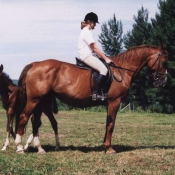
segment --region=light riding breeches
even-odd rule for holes
[[[104,64],[96,57],[92,55],[93,56],[89,56],[84,59],[83,62],[89,66],[96,70],[101,74],[105,76],[107,75],[108,71],[108,70]]]

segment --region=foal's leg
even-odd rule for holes
[[[33,132],[28,138],[28,139],[25,146],[24,145],[24,150],[27,151],[29,146],[32,142],[34,137],[33,136]]]
[[[112,102],[108,104],[107,120],[106,121],[106,132],[105,134],[103,146],[106,148],[106,152],[107,154],[111,154],[116,153],[114,149],[112,148],[111,144],[112,134],[114,129],[116,116],[118,109],[119,109],[120,101],[118,100],[119,101]]]
[[[6,140],[4,145],[2,149],[0,150],[4,150],[2,151],[6,150],[10,143],[10,133],[15,140],[15,136],[16,137],[14,132],[13,131],[13,126],[12,128],[13,124],[13,110],[10,108],[7,112],[6,116],[7,114],[7,119],[6,132],[7,130]]]
[[[32,142],[34,137],[33,136],[33,128],[32,128],[32,132],[30,136],[29,136],[25,146],[24,147],[25,152],[28,148],[28,147]],[[33,114],[31,118],[32,127],[33,127],[33,122],[34,118]]]
[[[44,110],[44,112],[49,119],[55,134],[55,138],[56,144],[55,150],[58,151],[59,149],[60,144],[59,141],[58,129],[57,122],[52,112],[52,110]]]
[[[10,143],[10,130],[9,125],[9,121],[7,118],[6,131],[6,140],[4,145],[2,149],[0,150],[5,151],[6,150]]]

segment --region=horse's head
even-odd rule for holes
[[[154,80],[153,85],[156,87],[164,87],[167,81],[167,65],[166,61],[167,62],[168,53],[165,49],[164,51],[164,45],[162,45],[160,51],[155,54],[151,55],[149,58],[148,64],[147,64],[150,69],[151,69],[152,72],[153,82]]]

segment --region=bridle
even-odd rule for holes
[[[163,56],[167,57],[168,56],[167,54],[163,54],[161,51],[158,55],[157,59],[155,61],[150,68],[150,69],[154,67],[153,66],[158,62],[158,65],[155,73],[152,73],[152,75],[148,75],[145,77],[149,77],[155,74],[155,81],[160,81],[160,80],[165,78],[166,76],[167,78],[167,73],[164,73],[160,71],[160,69],[161,57]],[[137,73],[137,71],[126,68],[125,68],[115,65],[116,64],[112,62],[112,63],[109,64],[109,66],[113,67],[118,69],[118,73],[119,72],[121,76],[121,80],[118,80],[113,74],[114,79],[119,82],[122,82],[123,79],[122,74],[120,70],[123,70],[131,72],[135,74]],[[160,75],[165,75],[164,77],[160,79]]]
[[[152,75],[155,75],[155,81],[160,81],[160,80],[165,78],[166,76],[167,78],[167,73],[164,73],[160,71],[160,69],[161,57],[163,56],[167,57],[169,55],[165,54],[164,54],[161,52],[159,53],[157,58],[153,64],[150,68],[150,69],[154,67],[153,66],[157,63],[155,62],[158,62],[158,66],[157,67],[156,72],[152,73]],[[160,79],[160,75],[164,75],[164,77]]]

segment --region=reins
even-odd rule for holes
[[[121,82],[123,81],[123,77],[121,71],[122,70],[133,72],[135,75],[136,71],[126,68],[125,68],[115,65],[116,64],[112,62],[112,63],[109,64],[109,66],[116,68],[117,68],[119,73],[120,73],[121,79],[122,80],[118,80],[113,73],[113,77],[116,81]],[[128,75],[129,75],[129,74],[128,73]]]

